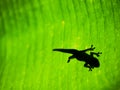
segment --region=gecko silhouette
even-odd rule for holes
[[[91,47],[87,49],[83,50],[69,49],[53,49],[53,51],[58,51],[66,53],[69,53],[73,55],[69,57],[67,63],[69,63],[71,59],[74,59],[75,58],[80,61],[84,61],[85,62],[84,67],[89,68],[89,71],[93,71],[91,70],[94,69],[95,66],[96,68],[99,67],[100,67],[100,63],[97,58],[92,55],[96,55],[98,58],[100,54],[103,54],[100,52],[96,52],[98,53],[92,52],[95,48],[95,46],[94,48],[92,44]],[[91,51],[90,54],[90,55],[85,52],[87,51]]]

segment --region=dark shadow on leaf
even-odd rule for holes
[[[53,51],[59,51],[60,52],[72,54],[69,58],[68,56],[68,60],[67,63],[69,63],[71,59],[72,59],[76,58],[77,60],[85,62],[84,67],[89,68],[89,71],[93,71],[91,70],[94,69],[96,66],[96,68],[99,67],[100,67],[100,63],[98,59],[95,57],[94,56],[95,54],[98,58],[100,54],[103,54],[100,52],[96,52],[98,53],[92,51],[96,48],[92,46],[94,45],[91,45],[91,47],[87,49],[83,50],[69,49],[53,49]],[[90,55],[86,53],[86,51],[90,51]]]

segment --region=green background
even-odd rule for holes
[[[119,70],[120,62],[120,4],[120,0],[0,0],[0,90],[120,90],[120,68]],[[101,64],[100,68],[96,68],[91,72],[88,71],[88,69],[83,67],[84,63],[78,61],[74,59],[68,64],[67,59],[70,55],[52,51],[53,48],[71,48],[82,49],[89,48],[92,43],[96,47],[96,51],[101,51],[103,54],[99,58]]]

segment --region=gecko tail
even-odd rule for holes
[[[53,51],[59,51],[60,52],[73,54],[77,52],[78,52],[78,50],[72,49],[53,49]]]

